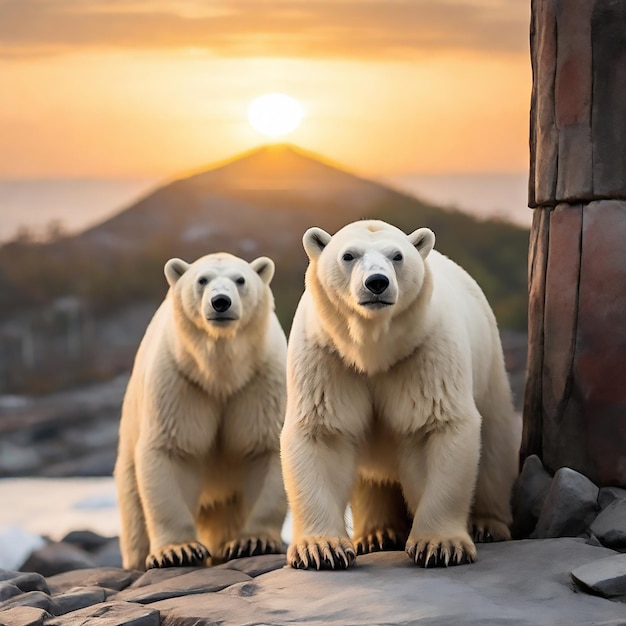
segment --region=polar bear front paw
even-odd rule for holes
[[[146,559],[146,569],[173,567],[179,567],[202,566],[210,555],[209,551],[205,546],[198,542],[190,542],[181,544],[170,544],[149,555]]]
[[[471,532],[473,540],[480,543],[506,541],[511,539],[510,531],[507,525],[500,521],[494,518],[479,516],[472,516],[471,525]]]
[[[226,543],[220,551],[220,558],[226,561],[238,558],[268,554],[279,554],[284,552],[282,541],[266,535],[242,537]]]
[[[407,539],[407,532],[399,532],[391,528],[382,528],[371,531],[367,534],[354,539],[357,555],[361,555],[374,552],[382,551],[403,550]]]
[[[351,541],[346,537],[335,537],[312,536],[304,538],[297,543],[292,544],[287,551],[287,561],[292,567],[300,569],[346,569],[352,565],[356,557],[355,549]]]
[[[406,552],[416,565],[426,568],[431,567],[445,567],[475,562],[476,556],[476,549],[468,534],[450,537],[432,534],[430,535],[423,535],[416,538],[409,537],[406,546]]]

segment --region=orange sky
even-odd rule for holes
[[[246,121],[246,107],[254,97],[273,90],[288,93],[302,102],[306,116],[300,129],[284,139],[327,156],[363,174],[376,175],[413,172],[491,172],[526,171],[528,164],[528,116],[531,76],[528,55],[529,0],[212,0],[0,0],[0,178],[59,177],[166,177],[218,161],[266,141]]]

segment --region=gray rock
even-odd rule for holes
[[[73,545],[59,542],[49,544],[38,550],[34,551],[21,568],[22,571],[29,572],[37,572],[45,576],[50,576],[70,570],[90,568],[97,566],[95,560],[85,552]]]
[[[169,598],[204,593],[211,591],[218,591],[236,583],[252,581],[251,577],[239,571],[227,569],[205,568],[168,568],[174,570],[178,575],[151,584],[129,588],[116,594],[112,599],[146,604]]]
[[[571,574],[573,580],[581,589],[589,593],[597,594],[607,598],[619,599],[626,602],[626,555],[617,555],[588,563],[573,570]]]
[[[92,556],[99,567],[113,567],[122,568],[122,559],[119,540],[115,539],[112,539],[99,549],[92,553]]]
[[[573,537],[588,530],[589,526],[597,514],[598,487],[583,475],[569,468],[561,468],[555,474],[540,513],[536,528],[531,537],[536,538]]]
[[[580,539],[563,538],[547,540],[531,540],[478,545],[478,562],[472,565],[426,570],[415,566],[403,552],[387,552],[358,557],[356,566],[348,571],[335,572],[300,571],[285,567],[258,576],[251,581],[237,583],[216,593],[201,593],[188,600],[181,597],[156,602],[149,607],[160,610],[163,626],[192,626],[211,623],[235,623],[239,625],[304,623],[321,625],[360,624],[424,624],[430,626],[505,624],[509,626],[552,626],[556,623],[572,625],[587,625],[591,623],[625,624],[626,610],[623,605],[600,598],[575,592],[571,585],[570,570],[615,553],[607,549],[588,546]]]
[[[113,538],[103,536],[89,530],[76,530],[70,532],[61,539],[61,542],[71,544],[87,552],[95,552],[109,543]]]
[[[619,499],[614,501],[601,511],[592,523],[590,529],[595,534],[602,544],[608,547],[621,550],[626,549],[626,500]]]
[[[92,624],[99,626],[159,626],[160,622],[159,612],[151,608],[127,602],[107,602],[69,613],[63,616],[50,618],[45,622],[46,626],[74,626]]]
[[[52,617],[45,610],[27,606],[18,606],[5,610],[0,610],[0,624],[4,624],[12,626],[41,626],[47,618]]]
[[[588,538],[586,538],[586,544],[599,547],[603,547],[603,545],[596,536],[595,536],[592,532]]]
[[[626,605],[597,596],[601,592],[620,598],[624,563],[613,562],[614,550],[586,545],[584,539],[566,538],[504,542],[478,545],[478,561],[473,565],[427,570],[415,567],[402,551],[359,556],[355,567],[343,572],[298,571],[284,566],[284,555],[253,557],[210,568],[172,568],[141,573],[110,568],[68,572],[50,578],[47,585],[52,591],[52,597],[42,591],[29,591],[0,603],[0,624],[62,626],[95,624],[105,626],[196,626],[219,623],[244,625],[301,623],[318,624],[423,624],[430,626],[457,624],[472,625],[493,624],[550,626],[559,622],[574,626],[593,623],[626,624]],[[13,582],[21,576],[32,576],[31,582],[21,580],[24,587],[41,585],[41,577],[0,571],[2,582],[19,589]],[[570,580],[577,576],[595,595],[576,593]],[[126,589],[110,596],[112,586]],[[92,607],[76,608],[88,602],[96,602]]]
[[[79,587],[69,592],[59,595],[54,596],[55,607],[53,612],[57,616],[105,602],[107,594],[103,588],[97,587]]]
[[[0,583],[0,602],[3,602],[10,598],[14,597],[23,593],[21,589],[12,583],[4,581]]]
[[[512,501],[513,515],[514,520],[511,530],[513,538],[527,538],[533,531],[536,526],[542,506],[549,490],[552,478],[545,469],[538,455],[531,455],[525,460],[514,489]]]
[[[56,610],[56,606],[50,595],[40,591],[30,591],[14,597],[2,603],[2,608],[8,608],[16,606],[26,606],[46,610],[48,613],[55,614]]]
[[[102,568],[75,570],[64,572],[47,578],[47,583],[52,594],[59,594],[67,592],[74,588],[83,586],[90,587],[99,587],[115,592],[120,591],[128,587],[144,574],[142,572],[131,570],[124,570],[117,568],[110,568],[102,567]]]
[[[213,569],[227,569],[236,570],[253,577],[284,567],[286,564],[286,554],[278,554],[276,555],[267,555],[234,559],[216,567]]]
[[[43,576],[37,573],[25,573],[6,570],[0,570],[0,581],[7,581],[18,588],[23,592],[34,591],[42,591],[45,593],[49,593],[49,587]]]
[[[598,497],[598,504],[600,509],[604,509],[610,504],[616,500],[621,499],[626,501],[626,489],[615,487],[605,487],[600,489]]]

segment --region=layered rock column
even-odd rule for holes
[[[529,353],[524,408],[524,424],[521,457],[537,453],[552,473],[564,466],[578,470],[599,485],[626,485],[626,0],[533,0],[531,24],[533,83],[530,123],[530,150],[529,205],[534,209],[529,258]]]

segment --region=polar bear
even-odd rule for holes
[[[286,499],[280,470],[279,437],[284,417],[286,337],[273,310],[274,301],[269,285],[275,270],[273,261],[263,256],[249,263],[228,253],[209,254],[190,264],[175,258],[168,261],[163,269],[171,289],[151,321],[140,345],[123,403],[115,476],[122,522],[121,547],[124,568],[133,569],[203,564],[210,554],[215,562],[248,555],[283,552],[281,531],[286,512]]]
[[[475,561],[476,549],[469,532],[478,542],[510,539],[510,492],[517,473],[517,441],[514,412],[496,320],[477,283],[453,261],[433,250],[435,235],[425,227],[408,235],[385,222],[373,220],[351,223],[332,236],[318,227],[304,233],[303,244],[310,261],[306,274],[306,289],[297,308],[289,340],[287,368],[287,412],[280,440],[283,475],[294,524],[293,541],[287,552],[288,563],[297,568],[347,568],[359,553],[403,547],[414,562],[424,567],[453,565]],[[353,511],[353,540],[348,537],[343,515],[349,502]]]

